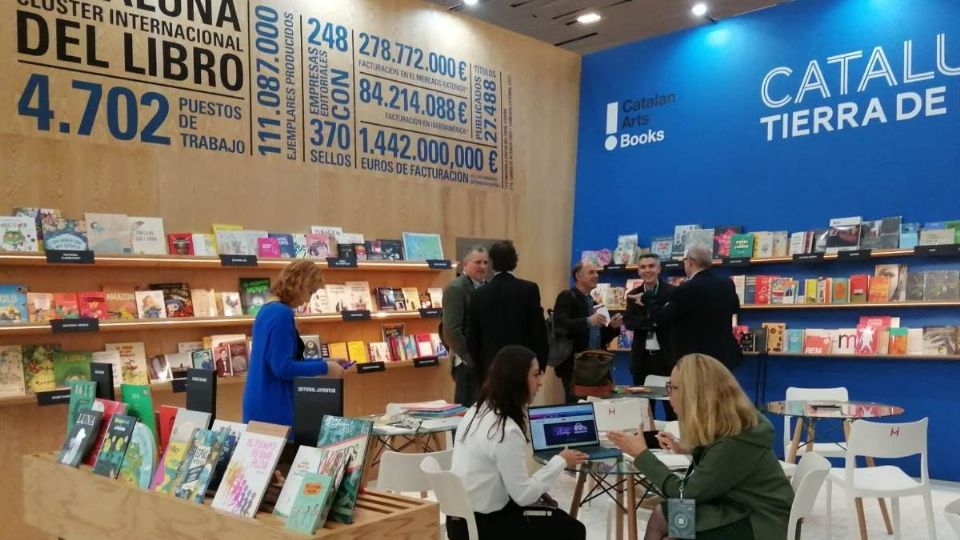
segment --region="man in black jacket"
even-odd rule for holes
[[[481,388],[492,359],[505,345],[522,345],[534,351],[540,364],[541,372],[545,369],[548,351],[545,323],[539,289],[536,283],[515,277],[511,272],[516,268],[518,257],[512,242],[508,240],[494,243],[488,251],[489,258],[495,274],[488,284],[473,292],[469,308],[467,339],[467,347],[471,358],[476,366],[478,381]]]
[[[635,332],[631,350],[631,371],[635,385],[643,385],[648,375],[669,376],[677,360],[673,335],[668,326],[655,325],[653,318],[669,300],[676,288],[660,279],[660,260],[655,254],[643,254],[638,262],[638,274],[643,281],[641,285],[627,292],[627,308],[623,318],[626,328]],[[668,401],[663,401],[667,420],[675,420],[676,416]]]
[[[602,313],[596,312],[596,306],[590,292],[597,287],[599,279],[598,268],[590,262],[579,262],[573,267],[572,274],[575,284],[572,288],[562,291],[557,297],[554,305],[553,312],[555,330],[559,335],[572,340],[572,355],[563,362],[555,367],[555,372],[563,383],[567,403],[574,403],[578,400],[571,392],[574,358],[576,354],[588,349],[606,349],[606,345],[618,334],[622,319],[621,314],[614,315],[609,322]]]
[[[740,304],[733,282],[729,278],[717,275],[711,271],[712,255],[707,248],[696,246],[689,249],[683,260],[688,280],[677,288],[662,309],[654,315],[654,322],[659,325],[669,326],[674,333],[678,358],[691,353],[702,353],[714,357],[731,370],[742,362],[742,353],[733,333],[733,317],[739,314]]]

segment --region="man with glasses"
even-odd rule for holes
[[[729,278],[715,274],[710,269],[713,262],[710,250],[702,246],[694,246],[688,250],[683,260],[687,281],[678,287],[662,309],[653,316],[655,324],[669,327],[674,333],[677,358],[693,353],[701,353],[714,357],[731,370],[742,362],[742,352],[733,334],[733,319],[739,314],[740,304],[733,282]]]

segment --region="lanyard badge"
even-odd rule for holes
[[[688,540],[696,538],[696,525],[695,521],[696,517],[695,500],[691,499],[684,499],[683,494],[685,483],[693,472],[693,466],[691,466],[684,477],[680,481],[679,493],[680,497],[678,499],[672,498],[667,500],[667,516],[668,534],[671,538]]]

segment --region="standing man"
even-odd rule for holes
[[[572,355],[562,363],[555,367],[555,373],[562,380],[567,403],[574,403],[578,400],[572,393],[572,381],[574,358],[578,353],[590,349],[606,349],[606,345],[618,334],[623,318],[621,314],[616,314],[609,320],[602,314],[596,311],[597,306],[589,293],[597,286],[599,279],[598,269],[593,263],[580,261],[574,266],[572,272],[574,287],[563,291],[557,296],[553,310],[555,330],[572,341]]]
[[[486,278],[489,261],[486,249],[478,244],[468,249],[462,259],[462,273],[443,289],[443,310],[442,315],[443,337],[451,353],[452,374],[455,384],[454,402],[469,408],[475,402],[478,390],[478,384],[475,364],[471,357],[467,348],[466,332],[468,327],[468,316],[471,297],[473,292],[483,286]]]
[[[473,293],[468,317],[467,348],[477,371],[478,383],[482,387],[486,372],[495,355],[506,345],[522,345],[532,350],[537,356],[541,372],[545,369],[548,351],[545,323],[541,305],[539,288],[536,283],[515,277],[512,273],[518,263],[518,256],[512,241],[504,240],[493,244],[488,251],[490,262],[495,274],[489,283]]]
[[[714,274],[710,269],[712,262],[712,254],[706,247],[694,246],[688,250],[683,261],[688,280],[678,287],[660,312],[653,317],[657,325],[669,326],[674,333],[678,357],[693,353],[702,353],[714,357],[731,370],[742,362],[742,352],[734,336],[732,328],[734,316],[739,314],[740,304],[733,282],[728,278]]]
[[[659,258],[654,254],[643,254],[638,261],[638,274],[642,281],[641,285],[627,292],[627,308],[623,319],[627,329],[635,332],[631,350],[631,369],[634,385],[643,385],[648,375],[669,376],[676,362],[674,339],[668,327],[658,325],[654,323],[654,315],[659,312],[672,295],[676,288],[660,279],[661,268]],[[667,420],[675,420],[676,416],[668,401],[663,401]]]

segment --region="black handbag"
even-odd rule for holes
[[[546,327],[549,347],[548,352],[547,365],[554,367],[558,366],[569,360],[573,353],[573,340],[566,336],[565,332],[556,328],[554,318],[554,310],[547,310]]]

